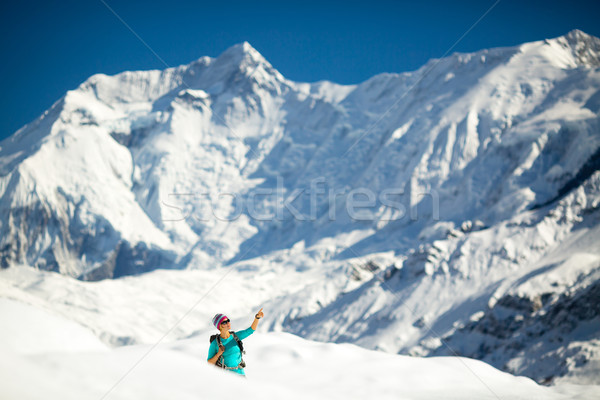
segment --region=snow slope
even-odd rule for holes
[[[598,150],[598,40],[576,30],[565,37],[511,48],[486,50],[434,60],[412,73],[379,75],[359,85],[346,87],[329,83],[299,84],[286,80],[247,43],[235,46],[216,59],[204,57],[186,66],[159,71],[124,72],[115,76],[95,75],[57,102],[47,113],[0,144],[0,206],[9,218],[2,223],[2,266],[23,263],[89,280],[132,274],[158,268],[176,268],[202,266],[261,255],[305,241],[306,245],[356,229],[368,233],[366,252],[383,249],[407,252],[421,243],[412,239],[439,220],[457,225],[475,218],[490,226],[528,208],[552,200]],[[350,203],[366,191],[377,197],[355,213],[347,212]],[[394,232],[395,240],[381,240],[376,234]]]
[[[0,367],[4,381],[0,391],[0,398],[39,399],[75,399],[88,398],[111,399],[162,399],[166,398],[193,399],[216,397],[259,399],[272,396],[289,399],[321,398],[354,399],[374,396],[386,399],[428,399],[432,398],[465,399],[526,399],[533,398],[556,399],[592,399],[594,387],[563,386],[551,388],[539,386],[530,379],[510,376],[476,360],[457,358],[433,358],[425,359],[385,354],[366,350],[352,345],[325,344],[307,341],[289,334],[275,333],[257,333],[246,339],[248,381],[222,372],[206,363],[208,331],[195,337],[158,346],[130,346],[109,350],[93,347],[75,349],[78,343],[87,342],[89,335],[83,328],[74,331],[72,322],[41,312],[36,308],[12,301],[3,300],[0,304],[3,315],[19,313],[20,317],[9,319],[23,331],[34,331],[38,334],[19,340],[8,349],[3,347]],[[54,346],[40,346],[48,335],[57,336],[67,332],[75,347],[58,349]],[[32,329],[41,316],[45,323],[44,331]]]
[[[272,311],[265,329],[291,332],[310,339],[351,343],[391,353],[422,355],[458,354],[485,360],[496,367],[543,382],[556,382],[559,377],[581,383],[598,383],[600,315],[597,288],[600,254],[598,229],[600,121],[600,40],[577,30],[559,38],[433,60],[414,72],[378,75],[358,85],[344,86],[328,82],[300,83],[287,80],[247,43],[234,46],[217,58],[204,57],[186,65],[159,71],[124,72],[115,76],[95,75],[67,94],[38,119],[0,143],[0,254],[2,297],[17,299],[75,319],[109,344],[151,343],[183,315],[198,292],[217,293],[225,281],[237,302],[230,310],[241,315],[262,303]],[[186,318],[171,334],[179,339],[204,328],[220,299],[207,297],[199,316]],[[174,312],[165,315],[157,305],[171,301]],[[107,325],[117,310],[129,317]],[[149,281],[132,275],[151,273]]]

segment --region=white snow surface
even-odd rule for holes
[[[218,370],[206,362],[209,331],[204,331],[189,339],[157,344],[120,347],[108,351],[89,342],[90,333],[82,327],[75,329],[72,322],[14,301],[2,300],[0,306],[5,322],[31,334],[1,349],[0,368],[3,378],[0,397],[8,399],[78,399],[87,398],[110,399],[195,399],[216,397],[258,399],[269,397],[292,399],[354,399],[375,397],[386,399],[427,399],[436,398],[459,399],[591,399],[599,388],[568,385],[549,388],[538,385],[528,378],[511,376],[479,361],[457,357],[419,358],[374,352],[349,344],[328,344],[308,341],[286,333],[255,333],[245,340],[248,380]],[[59,348],[48,342],[47,337],[67,336],[73,347]],[[44,329],[37,329],[37,321],[41,321]]]
[[[168,332],[165,342],[179,343],[185,351],[157,348],[158,361],[186,364],[180,383],[204,364],[194,348],[196,335],[202,343],[216,311],[242,320],[262,306],[269,312],[255,339],[264,357],[321,371],[316,360],[288,354],[280,359],[266,348],[271,339],[286,348],[331,349],[333,364],[342,352],[370,364],[376,360],[404,371],[422,362],[438,372],[447,361],[457,370],[463,359],[420,360],[395,355],[429,356],[458,355],[479,359],[510,373],[557,385],[550,390],[522,381],[522,397],[539,390],[558,396],[567,383],[600,384],[600,173],[597,168],[600,145],[600,39],[575,30],[560,38],[432,60],[415,72],[378,75],[358,85],[339,85],[331,82],[299,83],[287,80],[247,43],[236,45],[217,58],[203,57],[187,65],[159,71],[138,71],[92,76],[37,119],[0,143],[0,311],[6,320],[23,311],[23,323],[2,333],[3,349],[36,339],[35,319],[50,332],[55,325],[77,337],[79,347],[50,334],[30,351],[44,353],[46,365],[34,366],[33,354],[7,354],[16,371],[32,369],[54,394],[61,387],[43,378],[55,364],[56,381],[70,380],[69,371],[85,371],[89,351],[102,367],[96,382],[78,385],[85,394],[100,395],[120,373],[109,371],[139,356]],[[158,379],[157,360],[137,384],[153,381],[157,393],[166,393],[169,378]],[[490,371],[492,384],[514,380],[480,363],[466,361],[484,375]],[[362,376],[327,375],[323,379],[344,382],[358,394]],[[294,399],[297,383],[281,378],[285,384],[261,383]],[[384,373],[382,388],[405,398],[424,398],[420,392],[393,392]],[[20,310],[17,300],[53,316]],[[196,381],[183,389],[180,397],[195,396]],[[330,344],[306,342],[283,332]],[[101,351],[103,345],[132,347]],[[426,390],[425,377],[413,387]],[[372,369],[356,370],[374,379]]]

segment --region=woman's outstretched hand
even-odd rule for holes
[[[256,330],[260,319],[264,317],[263,308],[261,308],[255,316],[255,318],[251,326],[252,330]]]
[[[255,316],[255,318],[259,319],[263,317],[264,317],[263,308],[261,308]]]

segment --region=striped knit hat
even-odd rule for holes
[[[220,329],[220,324],[225,320],[229,318],[226,315],[222,314],[216,314],[213,318],[213,320],[212,321],[214,326],[218,329]]]

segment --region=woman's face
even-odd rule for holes
[[[229,319],[227,319],[227,320],[221,323],[220,326],[220,330],[221,332],[230,330],[231,324],[231,323]]]

